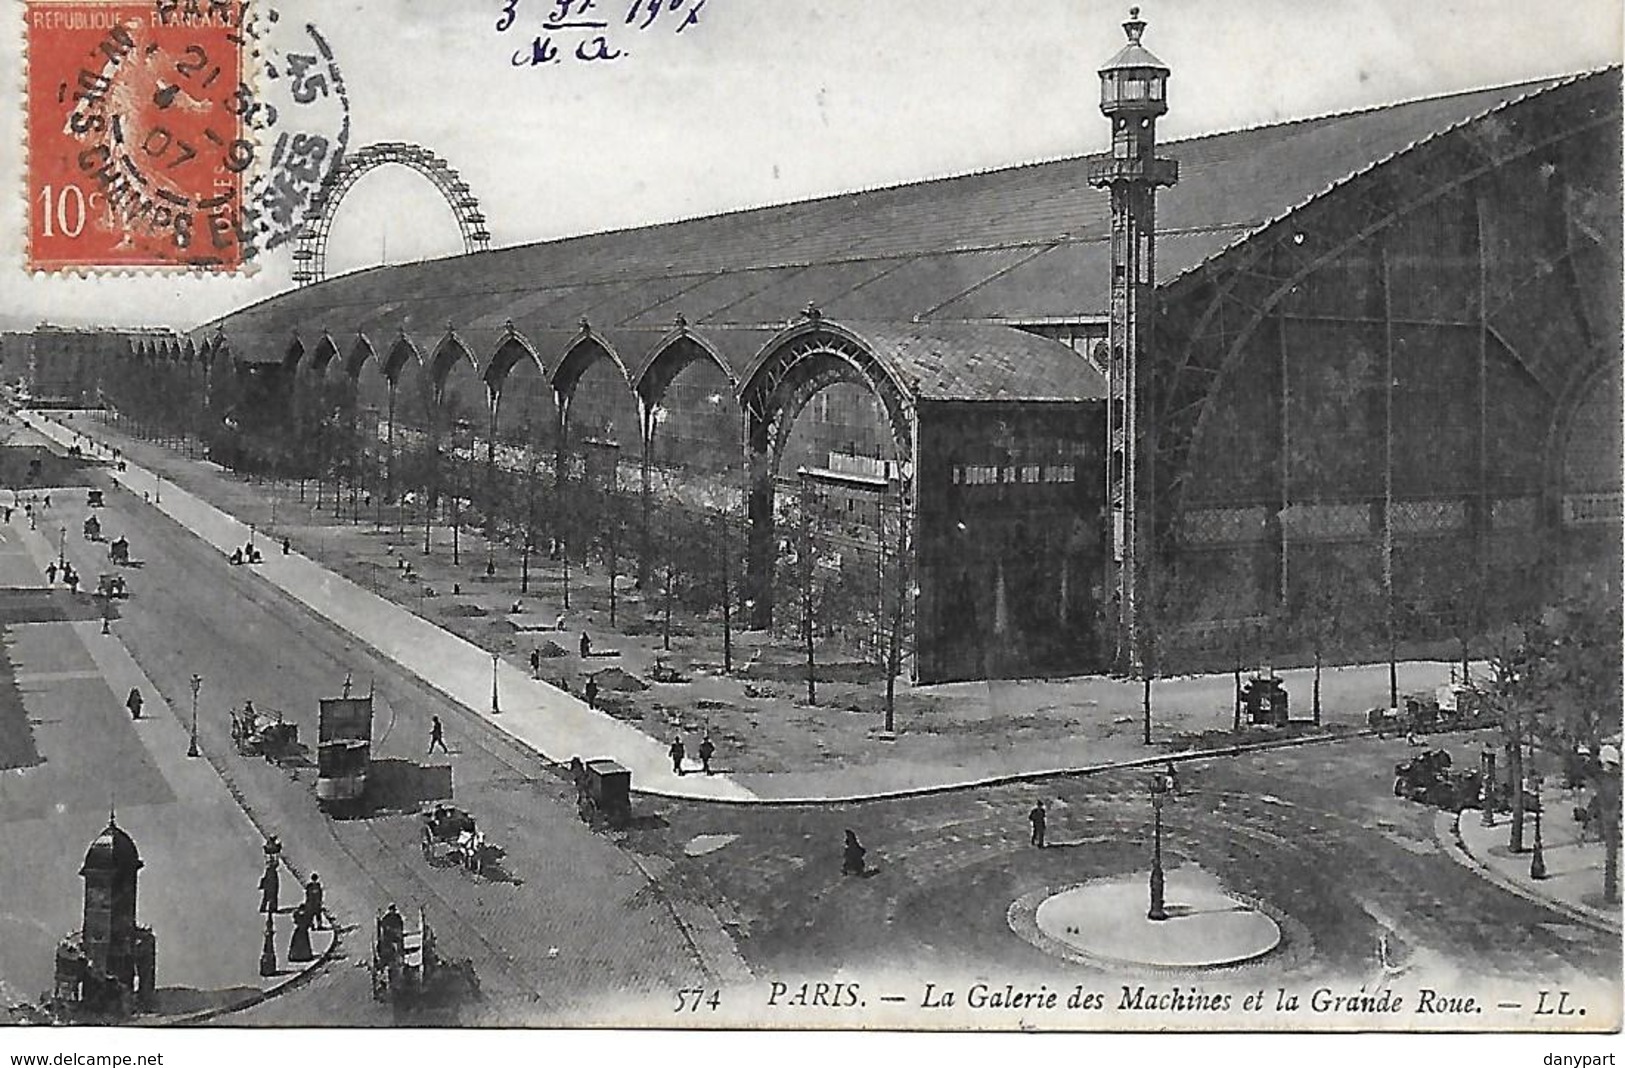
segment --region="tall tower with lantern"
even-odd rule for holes
[[[1109,588],[1114,604],[1115,659],[1120,669],[1142,667],[1139,615],[1143,567],[1149,554],[1149,528],[1141,530],[1136,505],[1148,504],[1153,457],[1145,442],[1155,428],[1141,425],[1142,403],[1139,368],[1149,351],[1155,307],[1155,204],[1157,187],[1174,185],[1179,175],[1176,161],[1155,157],[1157,119],[1167,112],[1166,84],[1170,71],[1140,43],[1146,24],[1135,7],[1123,27],[1129,43],[1100,70],[1102,112],[1112,124],[1111,157],[1089,165],[1089,184],[1110,190],[1112,223],[1108,381],[1106,496],[1110,520]]]

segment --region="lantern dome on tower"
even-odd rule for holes
[[[1139,7],[1130,8],[1130,19],[1122,24],[1129,43],[1099,70],[1102,86],[1101,109],[1108,114],[1129,110],[1159,115],[1166,112],[1166,82],[1170,72],[1167,66],[1140,43],[1146,24],[1139,16]]]
[[[129,872],[140,869],[143,865],[133,839],[121,828],[117,826],[114,818],[110,815],[109,823],[102,833],[93,841],[88,850],[80,874],[95,871]]]
[[[1147,24],[1139,18],[1139,7],[1130,9],[1130,19],[1123,24],[1129,43],[1102,68],[1102,72],[1126,68],[1154,68],[1165,72],[1169,70],[1163,62],[1145,48],[1139,41]]]

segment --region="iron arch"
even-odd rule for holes
[[[1617,121],[1617,111],[1601,117],[1589,112],[1573,121],[1503,148],[1478,146],[1470,166],[1462,166],[1458,157],[1444,153],[1454,143],[1447,134],[1418,149],[1403,163],[1413,170],[1401,172],[1399,161],[1363,171],[1289,215],[1276,220],[1238,249],[1230,276],[1215,287],[1194,329],[1186,331],[1179,356],[1171,367],[1150,369],[1165,380],[1155,422],[1165,428],[1155,461],[1172,479],[1174,515],[1183,507],[1183,484],[1179,477],[1189,450],[1201,442],[1215,405],[1220,383],[1233,375],[1255,333],[1309,275],[1364,243],[1381,240],[1384,231],[1499,169],[1597,127]],[[1261,290],[1242,302],[1232,294],[1247,279],[1266,279]],[[1280,252],[1281,260],[1271,271],[1254,276],[1249,268]],[[1326,216],[1350,206],[1359,209],[1353,225]],[[1208,331],[1225,319],[1226,304],[1240,321],[1213,334]],[[1201,274],[1185,276],[1193,286],[1216,277],[1212,264]]]
[[[385,359],[382,370],[385,378],[393,385],[398,385],[402,374],[407,367],[414,362],[421,366],[423,362],[422,354],[413,340],[403,332],[398,337]]]
[[[343,198],[362,176],[379,167],[396,164],[422,173],[445,199],[457,222],[466,253],[488,251],[491,238],[486,219],[468,185],[448,162],[426,148],[403,142],[384,142],[367,146],[345,156],[342,166],[328,175],[307,209],[293,254],[295,266],[292,278],[301,287],[326,278],[326,255],[332,224]]]
[[[337,346],[329,334],[324,330],[308,362],[310,372],[317,377],[325,377],[330,364],[338,354]]]
[[[1604,342],[1595,348],[1582,368],[1574,374],[1553,405],[1543,449],[1542,463],[1546,485],[1557,488],[1559,493],[1568,491],[1566,463],[1567,456],[1581,410],[1597,391],[1610,386],[1609,377],[1621,374],[1618,348]]]
[[[669,334],[659,341],[632,384],[640,399],[648,408],[658,405],[673,381],[693,363],[707,361],[713,363],[725,377],[737,396],[739,389],[738,379],[714,347],[703,339],[682,328]]]
[[[345,359],[344,368],[346,375],[353,380],[357,380],[366,364],[369,360],[377,363],[376,354],[370,341],[364,334],[358,331],[349,353]]]
[[[571,395],[586,370],[598,359],[607,359],[617,368],[630,389],[632,385],[632,377],[620,355],[609,342],[589,329],[585,329],[566,351],[552,377],[551,385],[563,398]]]
[[[503,338],[489,360],[483,378],[495,394],[499,395],[514,367],[524,360],[530,360],[545,380],[550,379],[550,373],[539,353],[531,343],[513,327],[511,321],[507,326]]]
[[[306,350],[300,338],[295,334],[291,339],[285,351],[282,363],[285,371],[296,372],[304,358]]]
[[[866,388],[880,403],[888,424],[897,457],[907,473],[902,488],[905,498],[910,496],[915,422],[911,399],[889,364],[856,334],[816,320],[782,334],[767,345],[748,370],[739,398],[746,417],[748,444],[753,456],[764,457],[775,468],[796,417],[815,394],[831,385],[846,381]]]
[[[478,363],[468,348],[457,336],[454,331],[449,330],[436,347],[428,365],[435,395],[439,398],[454,367],[459,363],[466,363],[478,378],[479,374]]]

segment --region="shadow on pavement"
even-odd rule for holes
[[[154,1003],[151,1014],[167,1016],[189,1015],[228,1007],[260,994],[260,989],[251,985],[213,990],[202,990],[186,987],[160,987],[154,991]]]
[[[416,812],[424,803],[451,799],[453,795],[452,767],[444,764],[421,765],[413,761],[396,758],[375,758],[371,763],[368,775],[367,802],[360,815],[364,817],[379,813]]]

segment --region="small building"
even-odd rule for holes
[[[136,920],[138,872],[143,866],[136,844],[110,814],[108,826],[90,845],[80,872],[85,884],[82,928],[62,941],[56,954],[54,999],[56,1007],[74,1016],[87,1015],[122,1016],[151,1007],[155,981],[156,941],[151,929],[139,926]]]

